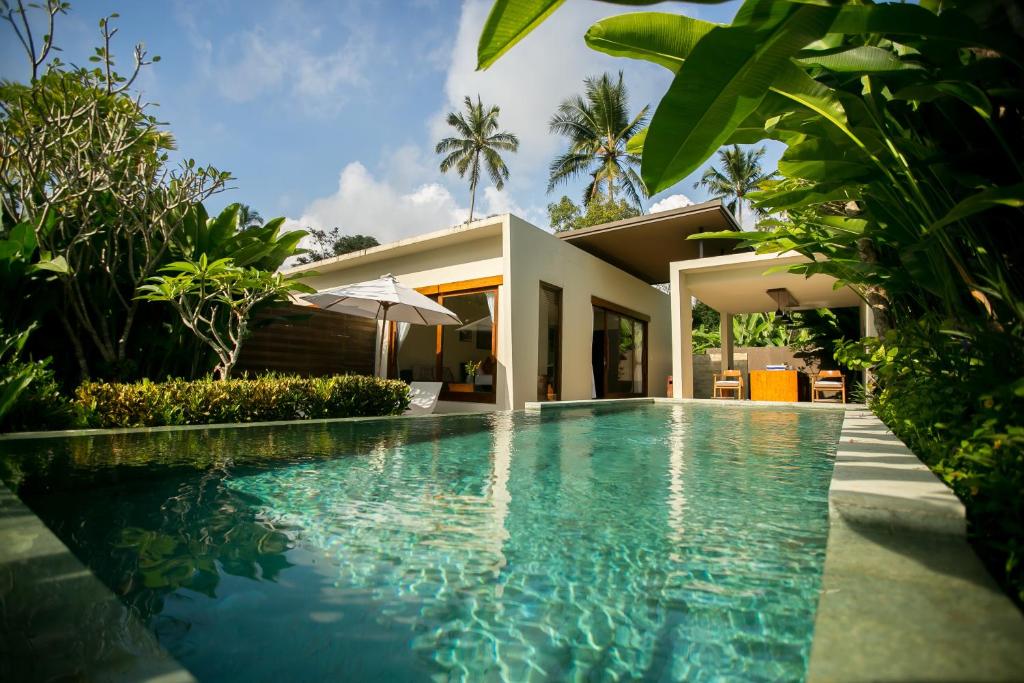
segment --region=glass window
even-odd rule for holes
[[[540,292],[538,335],[538,368],[537,401],[560,400],[561,310],[561,290],[557,288],[541,283]]]

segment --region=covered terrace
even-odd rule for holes
[[[733,369],[734,362],[733,316],[738,314],[799,311],[821,308],[859,307],[860,332],[862,337],[875,334],[870,310],[855,291],[846,286],[838,287],[835,278],[822,274],[806,276],[785,271],[782,267],[810,262],[808,258],[795,252],[780,254],[759,254],[745,252],[670,263],[672,307],[672,362],[675,398],[690,398],[694,396],[692,299],[697,299],[719,312],[721,319],[720,333],[722,341],[721,370]]]

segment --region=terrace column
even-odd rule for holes
[[[734,344],[733,321],[733,314],[721,312],[720,317],[721,360],[721,371],[730,370],[734,368]]]
[[[877,330],[875,326],[874,313],[872,309],[865,302],[861,301],[859,305],[859,312],[860,332],[861,338],[870,337],[877,337]],[[866,392],[873,380],[873,374],[868,368],[863,371],[863,381]]]
[[[692,296],[686,284],[686,278],[678,269],[675,264],[670,264],[672,343],[673,398],[693,398],[693,356],[692,333]]]

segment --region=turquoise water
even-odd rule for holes
[[[491,415],[184,432],[0,443],[9,460],[5,478],[81,558],[146,621],[164,646],[201,680],[688,680],[801,680],[806,669],[827,533],[827,492],[841,412],[692,405]]]

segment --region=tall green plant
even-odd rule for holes
[[[435,153],[445,155],[440,164],[440,170],[445,173],[454,168],[462,179],[469,173],[471,198],[468,222],[472,222],[475,204],[475,194],[481,175],[481,166],[485,170],[497,190],[502,190],[505,182],[509,177],[509,170],[499,152],[517,152],[519,143],[515,134],[499,130],[498,117],[501,111],[498,106],[484,107],[479,95],[475,104],[468,95],[464,100],[465,112],[450,112],[446,120],[448,125],[455,129],[457,136],[443,138],[436,146]]]
[[[559,185],[582,175],[590,175],[592,181],[586,186],[582,199],[583,205],[588,207],[603,194],[607,204],[615,205],[616,188],[620,189],[630,203],[640,207],[642,197],[647,195],[644,185],[637,172],[641,158],[627,150],[627,141],[641,130],[646,122],[648,107],[644,106],[636,116],[630,117],[628,94],[621,71],[616,81],[608,74],[585,79],[584,95],[575,95],[562,101],[549,124],[550,131],[568,138],[569,149],[554,159],[549,170],[549,192]]]

